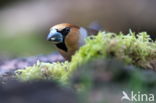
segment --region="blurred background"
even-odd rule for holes
[[[156,19],[155,21],[156,15],[156,0],[1,0],[0,3],[0,57],[3,58],[23,57],[36,55],[43,54],[48,54],[55,50],[53,45],[46,40],[46,36],[48,33],[50,27],[56,24],[66,22],[86,27],[92,22],[96,22],[103,26],[105,30],[113,32],[118,32],[123,31],[121,32],[127,33],[131,27],[131,29],[136,32],[143,31],[147,31],[153,38],[156,37]]]
[[[149,33],[153,39],[156,38],[156,5],[156,0],[0,0],[0,66],[2,60],[19,57],[35,56],[45,54],[50,54],[56,50],[52,44],[46,40],[46,37],[49,32],[50,27],[56,24],[67,22],[81,26],[87,27],[93,23],[98,23],[107,31],[118,33],[119,32],[128,33],[130,28],[131,30],[136,32],[147,31],[148,35]],[[89,98],[90,103],[101,103],[96,101],[107,99],[112,102],[101,102],[104,103],[121,103],[119,99],[123,96],[121,92],[123,89],[126,90],[131,91],[131,89],[135,91],[141,90],[146,92],[146,93],[150,92],[156,94],[156,77],[155,72],[139,71],[134,67],[130,66],[126,67],[124,64],[117,61],[105,60],[96,60],[98,61],[93,61],[79,68],[77,72],[73,75],[71,87],[83,88],[83,82],[86,90],[83,94],[79,93],[80,99],[84,100]],[[12,80],[11,73],[10,74],[0,77],[0,84],[3,84],[6,89],[0,87],[0,101],[4,101],[1,103],[50,103],[44,101],[51,101],[56,100],[55,103],[60,103],[60,101],[66,103],[77,103],[76,96],[73,92],[56,86],[55,83],[51,82],[28,83],[22,84],[14,82],[11,85],[3,83],[8,80]],[[34,63],[30,60],[20,59],[16,61],[6,62],[5,66],[0,67],[3,73],[4,68],[7,68],[6,71],[14,67],[19,68],[25,68],[20,66],[26,65],[25,61],[32,64]],[[38,87],[35,89],[32,87]],[[88,71],[83,71],[85,69]]]

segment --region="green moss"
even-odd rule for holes
[[[62,62],[61,64],[60,62],[49,64],[51,63],[47,63],[39,62],[38,60],[37,64],[33,65],[35,66],[24,68],[26,69],[18,70],[17,69],[16,74],[17,78],[18,78],[23,81],[33,80],[38,79],[48,79],[52,80],[50,79],[57,80],[63,82],[65,82],[67,80],[67,76],[69,69],[69,62],[65,61],[67,62]]]
[[[129,34],[125,35],[122,33],[121,33],[117,35],[113,33],[110,33],[100,32],[98,35],[87,39],[86,41],[86,45],[85,45],[73,56],[71,64],[71,68],[75,68],[80,64],[81,66],[81,64],[93,59],[98,58],[110,58],[114,57],[123,61],[128,64],[132,64],[141,67],[146,68],[146,64],[148,64],[148,62],[154,59],[156,59],[156,42],[154,42],[150,39],[149,35],[145,32],[144,32],[137,34],[130,32]]]
[[[31,67],[28,67],[24,69],[20,70],[18,70],[17,77],[22,80],[26,80],[43,79],[52,79],[61,81],[65,82],[76,68],[81,65],[88,62],[89,61],[98,58],[116,58],[121,60],[128,64],[131,64],[144,68],[148,67],[149,62],[154,59],[156,59],[156,42],[152,41],[149,36],[146,32],[143,32],[138,34],[132,33],[130,30],[130,33],[126,35],[122,33],[117,34],[108,32],[109,33],[103,32],[98,32],[100,33],[96,36],[92,36],[87,38],[86,40],[86,44],[80,48],[72,58],[71,62],[51,63],[53,64],[47,63],[38,63]]]

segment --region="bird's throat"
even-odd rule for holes
[[[67,47],[66,47],[65,43],[60,43],[55,45],[57,46],[57,47],[62,50],[66,52],[68,51]]]

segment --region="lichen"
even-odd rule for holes
[[[126,63],[127,64],[132,64],[139,67],[146,68],[148,67],[150,61],[156,59],[156,42],[151,40],[149,36],[146,32],[138,33],[140,34],[136,34],[130,30],[129,34],[125,35],[122,33],[117,34],[108,32],[99,32],[97,36],[92,36],[87,38],[86,40],[86,44],[79,49],[72,57],[72,58],[71,62],[64,61],[66,62],[49,63],[45,63],[39,62],[33,66],[25,68],[26,69],[17,70],[16,73],[17,78],[24,81],[38,79],[51,79],[63,82],[66,82],[74,70],[79,66],[86,63],[91,60],[99,58],[106,58],[104,59],[111,58],[115,58],[120,60]]]

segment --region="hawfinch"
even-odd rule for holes
[[[97,30],[89,29],[88,29],[81,27],[71,24],[67,23],[61,23],[63,24],[58,24],[52,27],[51,26],[50,32],[47,37],[47,40],[53,42],[51,43],[55,44],[58,49],[58,50],[65,59],[70,61],[71,60],[71,56],[83,45],[84,45],[85,41],[85,39],[87,36],[97,34]]]

